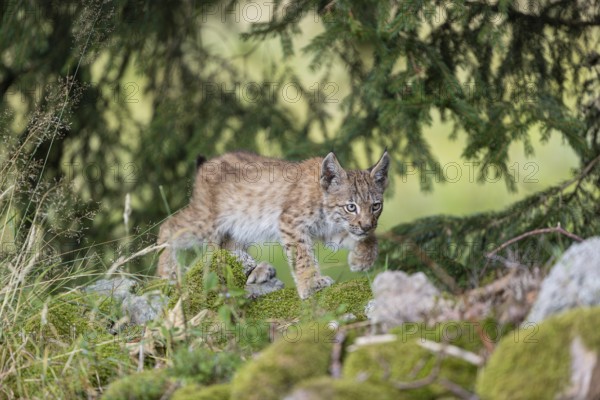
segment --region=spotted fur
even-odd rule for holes
[[[233,250],[245,249],[249,244],[277,241],[283,245],[301,298],[305,299],[318,290],[330,285],[334,280],[321,274],[313,253],[313,245],[316,240],[339,245],[351,249],[348,260],[351,271],[363,271],[372,267],[378,252],[374,231],[383,208],[383,194],[388,182],[389,155],[385,152],[377,163],[367,170],[343,170],[332,151],[324,158],[314,158],[298,163],[269,158],[243,152],[234,152],[200,163],[190,204],[166,220],[160,228],[158,243],[170,244],[159,257],[158,273],[161,277],[174,278],[177,272],[175,254],[177,249],[209,243]],[[259,282],[272,277],[272,267],[262,264],[249,274],[249,282]]]

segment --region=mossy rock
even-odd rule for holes
[[[373,297],[370,283],[367,278],[359,278],[335,284],[315,294],[319,307],[325,310],[338,313],[340,312],[353,314],[360,320],[367,319],[364,311],[367,304]]]
[[[600,353],[600,307],[575,309],[550,318],[537,325],[531,324],[506,336],[497,347],[477,380],[477,392],[483,400],[553,399],[560,397],[561,393],[570,386],[571,364],[571,344],[575,338],[579,338],[585,348],[593,352]]]
[[[124,377],[110,384],[102,397],[102,400],[160,400],[172,384],[165,370],[156,369],[145,371]]]
[[[199,384],[206,386],[228,382],[233,376],[236,371],[243,361],[240,355],[234,352],[215,352],[203,347],[189,350],[187,347],[182,347],[175,352],[172,359],[173,365],[169,370],[169,375],[180,381]]]
[[[282,398],[298,383],[309,378],[327,375],[331,351],[331,334],[325,331],[328,327],[319,325],[319,330],[314,326],[296,326],[293,332],[286,334],[279,340],[265,349],[258,358],[243,365],[232,381],[231,399],[260,400],[277,400]]]
[[[171,400],[229,400],[231,395],[231,388],[229,384],[221,384],[204,387],[197,384],[188,385],[175,391],[170,399]]]
[[[305,381],[296,386],[292,394],[285,398],[288,400],[363,400],[367,399],[380,400],[396,400],[411,399],[408,395],[404,395],[399,391],[386,385],[380,385],[344,379],[333,379],[329,377],[321,377]]]
[[[258,320],[275,319],[292,319],[300,317],[311,317],[314,312],[338,314],[343,313],[353,313],[359,320],[366,318],[364,311],[369,300],[373,298],[369,282],[365,277],[344,282],[336,283],[318,292],[312,298],[302,301],[299,297],[295,287],[285,288],[260,297],[248,304],[245,308],[247,318]]]
[[[245,308],[245,312],[248,319],[261,321],[272,318],[275,319],[292,319],[302,315],[303,305],[302,301],[299,297],[295,287],[289,287],[269,293],[249,303]]]
[[[390,385],[394,382],[409,382],[419,380],[429,376],[438,361],[437,355],[419,345],[418,341],[424,339],[438,342],[442,341],[475,352],[483,346],[476,334],[466,334],[474,327],[468,323],[452,323],[437,324],[435,328],[428,328],[421,324],[407,324],[398,328],[394,332],[397,336],[397,340],[387,343],[366,345],[348,354],[343,367],[343,375],[346,379],[369,382],[373,384]],[[448,380],[468,390],[473,390],[477,372],[477,367],[463,360],[449,356],[440,359],[440,369],[437,376]],[[415,399],[425,399],[436,398],[451,395],[446,389],[434,381],[433,383],[416,389],[404,390],[405,393]]]
[[[245,294],[244,288],[247,279],[244,273],[244,269],[240,261],[233,255],[224,249],[216,251],[208,265],[199,261],[187,271],[184,277],[183,287],[182,291],[185,297],[185,301],[183,301],[184,312],[188,315],[192,316],[204,309],[217,310],[222,303],[221,297],[229,297],[230,295],[241,296]],[[178,302],[181,293],[174,292],[169,302],[169,308],[172,308]]]
[[[100,296],[93,294],[86,294],[82,292],[73,292],[57,296],[49,302],[44,324],[42,324],[42,312],[40,311],[26,320],[24,328],[27,333],[39,335],[44,338],[50,338],[62,341],[67,343],[79,336],[95,336],[107,333],[112,321],[116,320],[120,314],[119,303],[110,297]]]

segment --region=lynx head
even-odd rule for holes
[[[325,206],[331,219],[336,223],[341,225],[356,239],[363,238],[376,228],[378,219],[383,209],[383,193],[388,184],[389,157],[386,149],[377,164],[366,170],[357,170],[347,171],[342,168],[332,151],[323,159],[321,167],[320,184],[324,192]]]

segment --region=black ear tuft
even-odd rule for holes
[[[387,152],[387,147],[380,159],[375,165],[368,169],[373,180],[379,185],[385,189],[388,184],[388,173],[390,161],[389,156]]]
[[[200,166],[206,162],[207,160],[203,155],[199,155],[196,160],[196,167],[197,169],[201,167]]]
[[[338,161],[333,152],[331,152],[323,159],[321,169],[320,183],[323,189],[327,190],[331,185],[335,185],[341,183],[341,180],[345,174],[345,172],[342,168]]]

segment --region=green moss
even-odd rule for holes
[[[27,333],[68,342],[81,335],[97,335],[105,333],[112,320],[118,319],[119,312],[119,305],[113,298],[78,292],[72,292],[55,297],[48,304],[48,310],[43,325],[41,311],[27,319],[24,328]]]
[[[494,400],[509,399],[513,400],[538,398],[548,399],[557,398],[562,391],[569,386],[570,374],[570,344],[575,337],[580,337],[586,348],[600,353],[600,334],[597,329],[600,324],[600,307],[593,308],[580,308],[548,319],[537,325],[527,326],[508,335],[499,343],[477,381],[477,392],[483,400]]]
[[[444,323],[430,329],[421,324],[406,324],[394,331],[399,336],[395,342],[364,346],[349,354],[344,362],[343,373],[345,378],[353,380],[362,380],[376,384],[388,384],[395,381],[408,382],[428,377],[438,360],[438,356],[420,346],[417,341],[424,339],[438,342],[442,340],[454,345],[474,351],[481,348],[482,344],[475,332],[472,324],[464,323]],[[462,360],[452,357],[441,358],[439,377],[448,379],[468,390],[473,390],[477,370],[475,366]],[[424,387],[405,391],[417,399],[426,399],[449,395],[446,389],[438,384],[434,383]]]
[[[303,301],[298,297],[296,288],[292,287],[272,292],[253,301],[246,306],[246,316],[251,319],[262,320],[271,319],[292,319],[304,316],[312,316],[313,312],[338,314],[343,313],[352,313],[360,319],[365,319],[364,308],[373,295],[368,280],[362,278],[335,284],[318,292],[310,299]]]
[[[214,384],[228,382],[242,362],[241,358],[238,354],[231,352],[215,352],[205,348],[199,348],[191,350],[185,347],[178,350],[173,357],[173,364],[168,373],[179,380],[183,380],[208,386]]]
[[[171,384],[165,371],[156,369],[142,372],[124,377],[110,384],[102,397],[103,400],[160,400]]]
[[[328,370],[331,348],[331,344],[326,342],[332,337],[324,332],[317,332],[313,328],[299,326],[288,331],[282,338],[264,350],[257,359],[247,363],[238,371],[232,382],[232,391],[231,398],[236,399],[242,398],[246,400],[260,400],[281,399],[297,383],[309,378],[325,375]]]
[[[182,291],[185,295],[185,301],[183,302],[184,310],[187,315],[194,315],[204,309],[217,310],[222,303],[222,297],[245,295],[244,287],[247,279],[244,273],[243,267],[237,258],[225,250],[217,250],[213,256],[208,266],[200,261],[190,268],[184,276],[184,282]],[[169,303],[169,308],[171,308],[176,304],[180,297],[180,293],[174,293]]]
[[[292,319],[301,315],[303,307],[302,301],[299,297],[295,287],[282,289],[265,295],[249,303],[245,309],[247,318],[256,320],[277,319]]]
[[[77,358],[76,368],[80,368],[75,373],[79,378],[82,387],[86,386],[89,381],[94,386],[103,386],[107,384],[116,377],[128,373],[132,365],[128,352],[121,343],[119,343],[111,334],[104,334],[98,336],[95,341],[85,342],[80,346],[73,347],[73,350],[82,349]]]
[[[316,400],[363,400],[367,399],[380,400],[395,400],[410,399],[409,395],[405,395],[401,392],[386,385],[378,385],[350,380],[344,379],[334,379],[327,377],[322,377],[308,380],[301,383],[295,387],[293,392],[295,396],[290,396],[291,399]]]
[[[361,278],[335,284],[315,294],[318,303],[321,308],[327,311],[334,312],[352,313],[360,320],[365,319],[364,309],[368,302],[373,296],[368,278]]]
[[[179,389],[173,394],[170,400],[230,400],[231,389],[229,384],[222,384],[205,387],[195,384],[193,385],[189,385]]]

